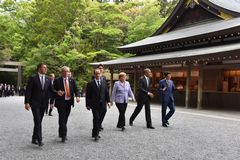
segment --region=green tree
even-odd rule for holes
[[[117,5],[110,4],[106,3],[99,3],[95,5],[87,8],[86,11],[87,22],[88,22],[84,27],[83,25],[84,37],[86,37],[90,41],[92,45],[94,50],[98,51],[103,49],[108,51],[111,52],[119,53],[119,51],[115,48],[121,45],[126,33],[126,29],[129,22],[130,22],[128,17],[124,15]]]
[[[102,61],[131,56],[130,54],[123,54],[118,51],[117,47],[127,43],[135,42],[152,34],[162,23],[166,18],[167,12],[159,16],[160,9],[172,4],[168,3],[163,4],[157,3],[157,0],[149,0],[119,3],[118,2],[114,4],[104,3],[100,3],[96,0],[73,0],[69,1],[61,0],[16,1],[14,0],[5,0],[0,2],[0,61],[9,60],[24,61],[25,66],[24,74],[26,77],[34,73],[38,63],[43,62],[47,64],[49,69],[49,73],[53,72],[58,75],[60,67],[67,64],[71,69],[74,76],[79,81],[79,86],[83,86],[89,79],[92,73],[92,69],[88,63]]]
[[[133,22],[129,25],[129,29],[128,36],[125,42],[126,43],[132,43],[150,36],[151,35],[158,29],[165,20],[165,18],[161,18],[159,15],[159,6],[156,1],[151,3],[146,3],[148,4],[143,3],[143,6],[140,8],[138,3],[136,7],[139,8],[138,15],[135,17]]]
[[[160,8],[160,11],[159,12],[161,17],[168,17],[172,12],[175,7],[179,1],[180,0],[158,0]]]

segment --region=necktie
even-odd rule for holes
[[[70,93],[69,86],[67,82],[67,79],[65,79],[64,83],[65,81],[65,89],[67,97],[70,97]]]
[[[100,82],[101,81],[97,80],[97,84],[100,89]]]
[[[146,77],[147,87],[149,87],[149,79],[150,78]]]
[[[170,88],[170,81],[168,79],[167,82],[168,88]]]

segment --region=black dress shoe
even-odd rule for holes
[[[38,143],[37,139],[32,139],[32,144],[34,144],[38,145]]]
[[[168,125],[169,125],[169,122],[168,121],[164,122]]]
[[[100,137],[101,136],[95,136],[94,139],[94,141],[98,141]]]
[[[60,140],[64,143],[66,141],[66,137],[62,137],[62,140]]]
[[[39,147],[43,146],[45,144],[41,141],[38,142]]]
[[[65,135],[65,140],[69,140],[68,139]],[[60,136],[59,134],[59,138],[62,138],[64,136]]]
[[[164,127],[168,127],[166,123],[163,123],[162,126]]]
[[[146,127],[150,129],[155,129],[155,127],[151,126]]]
[[[49,116],[52,116],[52,114],[49,114]]]
[[[121,130],[124,131],[125,129],[125,127],[122,127]]]
[[[105,128],[101,127],[100,126],[99,131],[103,131],[104,129]]]
[[[133,122],[131,121],[129,121],[129,125],[132,126],[133,126]]]

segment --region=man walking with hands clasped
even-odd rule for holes
[[[67,139],[67,122],[71,111],[71,107],[74,106],[74,94],[76,97],[76,102],[79,103],[80,101],[80,93],[79,91],[76,83],[75,80],[69,77],[70,69],[69,67],[65,66],[63,66],[61,70],[62,70],[62,76],[57,79],[54,80],[54,84],[53,84],[55,92],[57,93],[55,96],[55,107],[57,108],[59,116],[59,136],[62,140],[62,142],[65,142]]]

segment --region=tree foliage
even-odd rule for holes
[[[44,0],[26,1],[2,0],[0,3],[0,61],[8,60],[21,61],[25,63],[24,76],[32,75],[36,70],[36,65],[41,62],[48,63],[49,73],[60,73],[59,69],[64,65],[69,66],[74,76],[82,87],[88,80],[93,71],[88,63],[102,61],[131,56],[131,54],[123,54],[116,48],[122,45],[140,40],[149,36],[155,32],[161,25],[169,14],[169,8],[174,7],[174,1],[169,2],[167,1],[147,0],[139,2],[133,1],[121,3],[123,1],[117,1],[113,4],[106,1],[78,0],[73,0],[69,1],[63,0]]]

